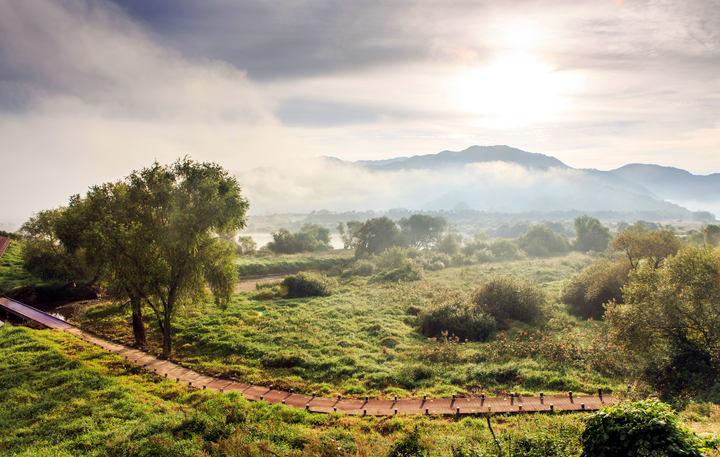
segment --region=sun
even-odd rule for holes
[[[551,34],[539,24],[527,20],[515,21],[498,24],[492,44],[495,57],[489,63],[467,69],[445,82],[450,106],[463,113],[480,117],[483,123],[499,127],[512,127],[532,123],[544,123],[556,120],[572,108],[572,96],[579,88],[581,80],[577,73],[556,70],[541,49],[550,42]]]
[[[551,122],[570,108],[570,96],[578,84],[575,77],[571,73],[555,72],[552,67],[539,59],[529,52],[517,51],[501,55],[488,65],[471,69],[451,80],[449,84],[451,105],[456,109],[469,114],[478,115],[497,125],[510,127],[520,124]]]

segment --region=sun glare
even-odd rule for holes
[[[577,78],[570,73],[554,72],[551,66],[543,62],[529,52],[517,51],[503,54],[489,64],[469,70],[450,81],[448,85],[451,106],[468,114],[480,115],[495,126],[502,127],[511,127],[520,124],[535,123],[552,121],[569,108],[569,96],[577,86]]]

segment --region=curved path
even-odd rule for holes
[[[361,399],[324,398],[276,390],[269,386],[259,386],[205,376],[179,365],[132,348],[100,339],[48,314],[11,299],[0,298],[0,307],[20,316],[41,323],[47,327],[65,331],[159,375],[197,388],[225,392],[237,391],[246,399],[253,401],[265,401],[272,404],[281,403],[291,407],[301,408],[320,413],[338,412],[351,415],[363,415],[384,416],[396,414],[474,414],[490,412],[501,413],[546,412],[554,411],[563,412],[593,411],[615,403],[615,398],[611,395],[577,396],[570,392],[567,396],[529,397],[512,396],[502,397],[458,398],[410,400],[398,399],[393,400]]]

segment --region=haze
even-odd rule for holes
[[[220,0],[0,0],[0,169],[4,196],[0,201],[0,228],[15,229],[34,211],[65,204],[72,193],[84,193],[88,186],[119,179],[155,160],[166,164],[186,155],[237,171],[255,214],[262,209],[251,197],[270,184],[249,171],[262,166],[283,170],[274,190],[300,206],[309,191],[354,202],[353,188],[373,190],[379,208],[388,197],[403,202],[403,186],[368,185],[366,174],[333,176],[304,170],[319,186],[294,186],[288,162],[326,155],[350,161],[383,159],[464,149],[469,146],[503,144],[556,157],[573,168],[611,169],[637,162],[679,167],[701,175],[720,171],[720,4],[704,0],[672,1],[577,0],[488,2],[386,1],[345,2],[325,0],[260,2]],[[505,179],[512,170],[486,168],[483,180]]]

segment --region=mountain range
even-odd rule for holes
[[[308,210],[327,209],[331,211],[402,208],[431,211],[472,209],[481,211],[511,213],[534,211],[654,212],[668,219],[689,219],[695,211],[719,212],[720,208],[720,174],[701,176],[680,169],[649,164],[630,164],[614,170],[574,169],[553,156],[523,151],[509,146],[473,146],[461,151],[443,151],[439,153],[374,161],[351,162],[329,157],[253,170],[237,175],[252,204],[261,206],[263,211],[284,212],[282,205]]]

